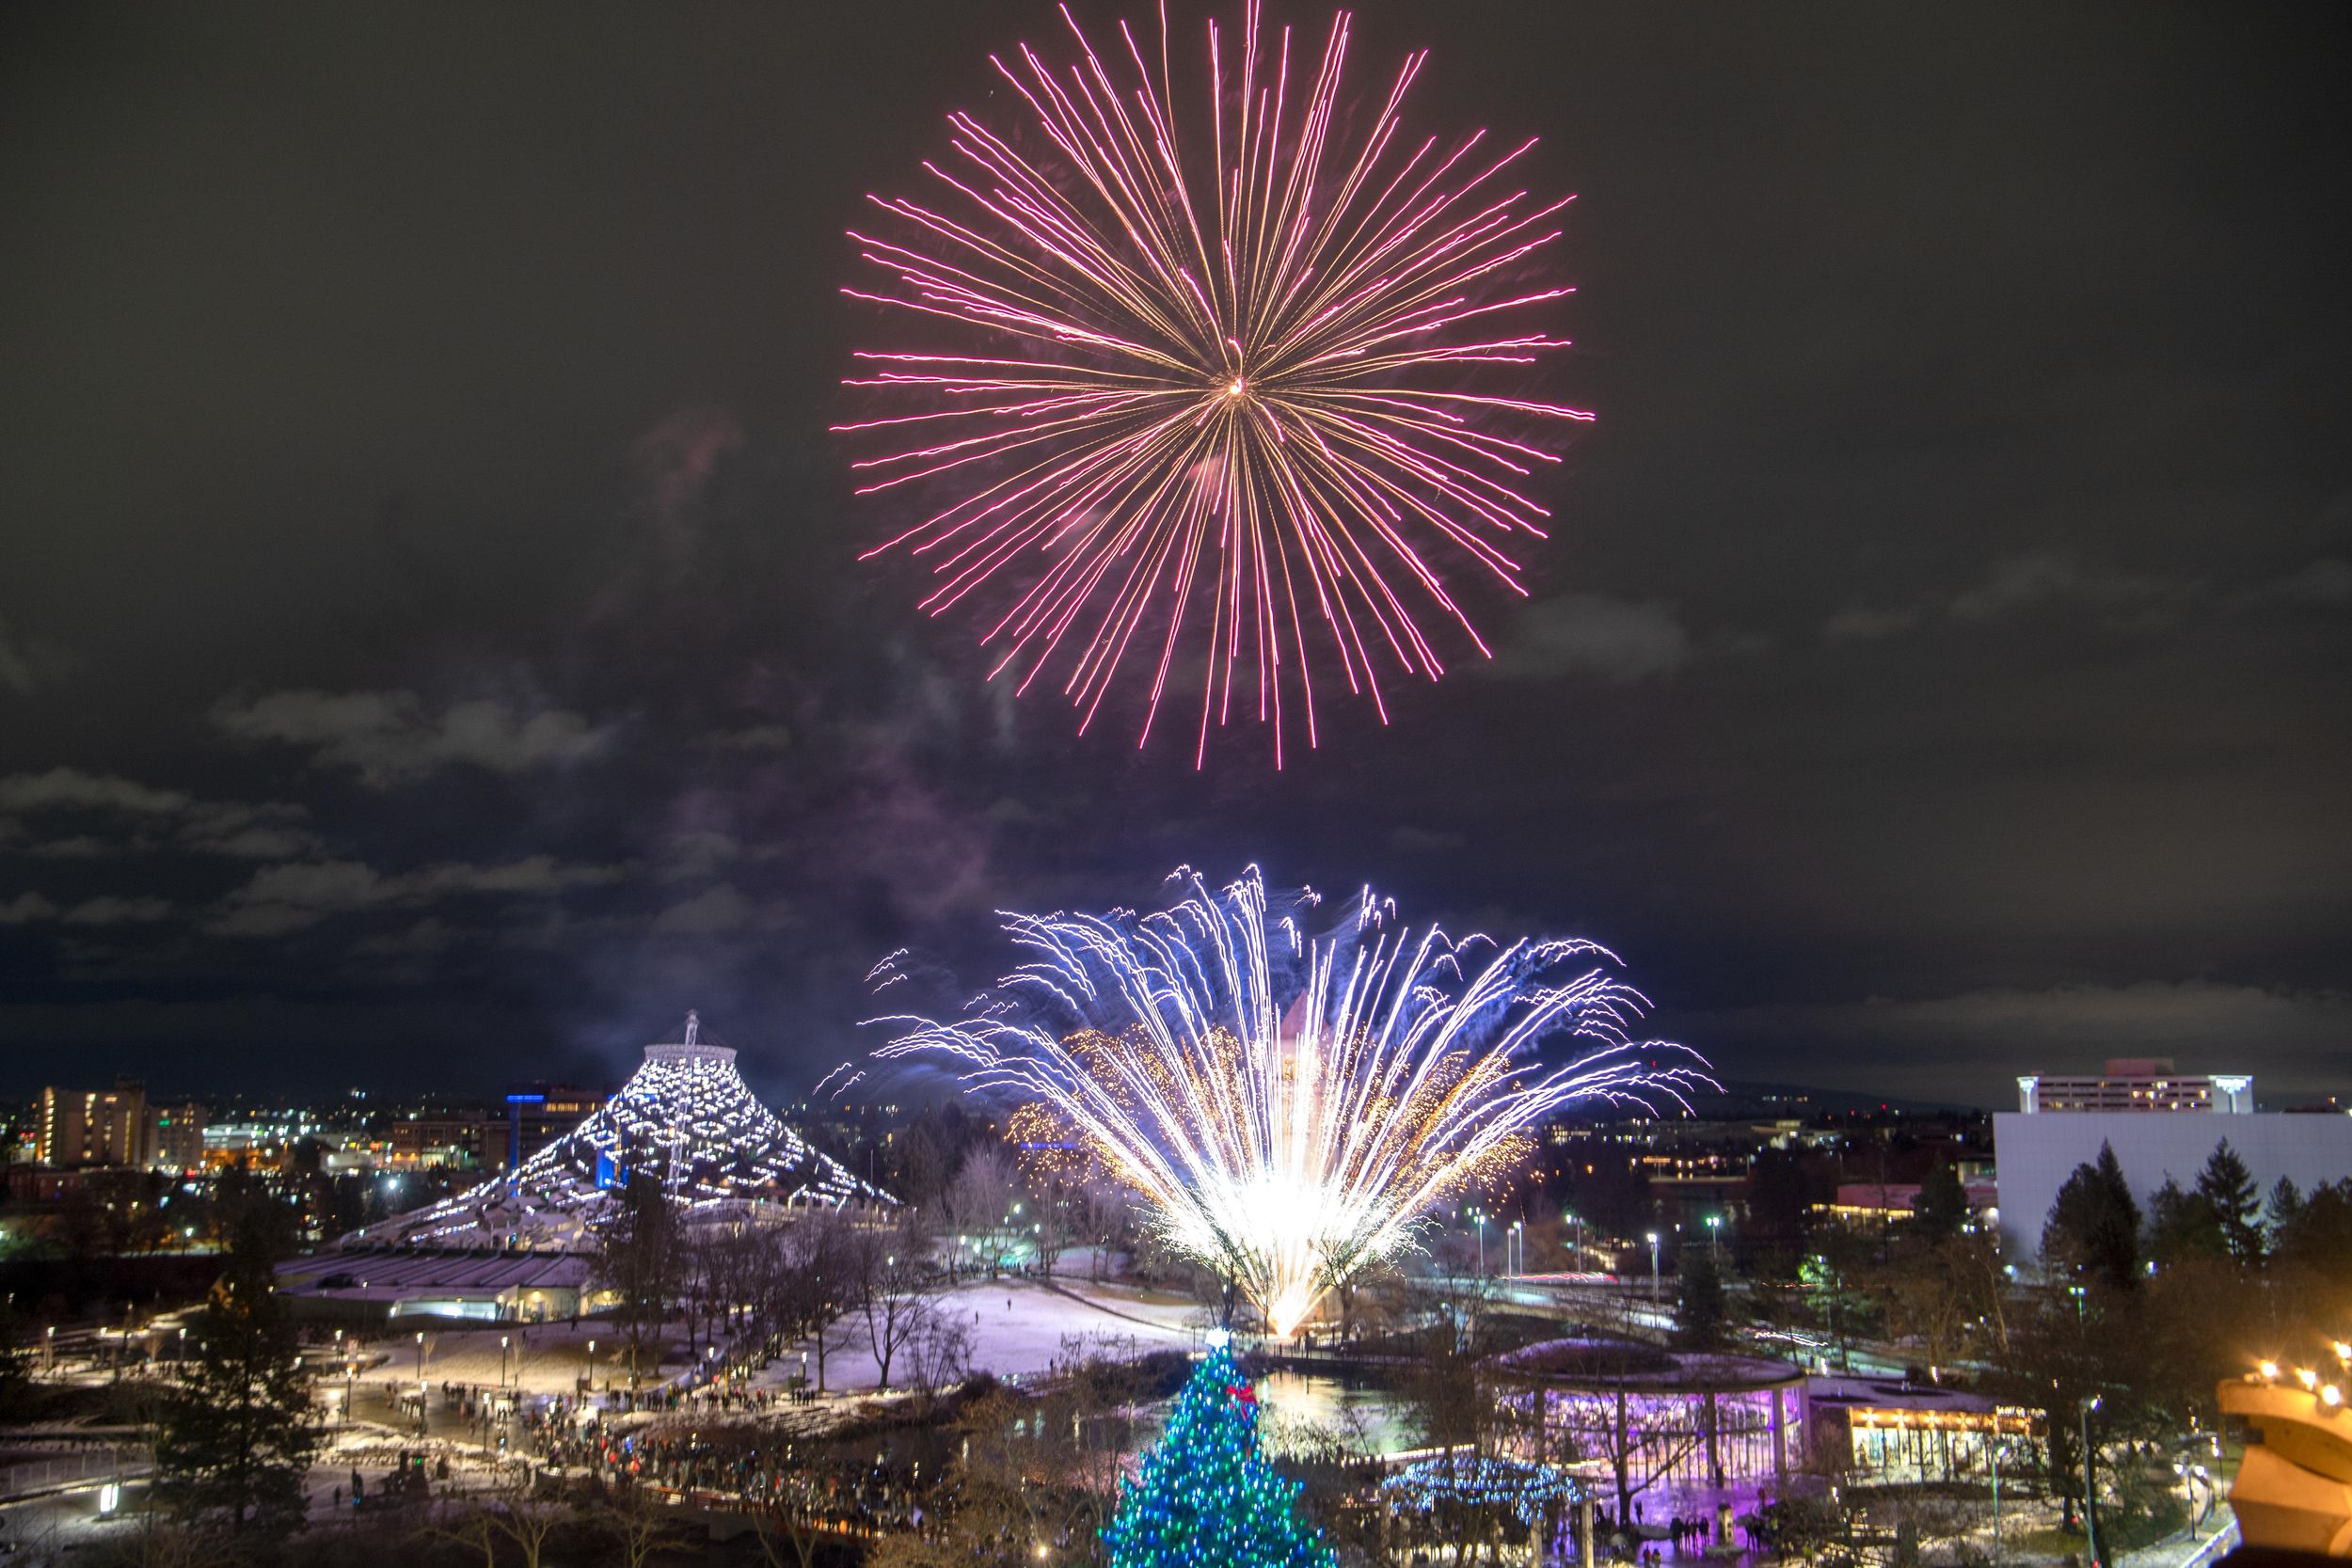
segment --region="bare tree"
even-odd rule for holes
[[[879,1388],[888,1389],[895,1356],[936,1312],[945,1291],[945,1282],[931,1256],[931,1237],[914,1211],[902,1211],[887,1227],[861,1235],[854,1301],[876,1361]]]
[[[1709,1428],[1694,1401],[1645,1397],[1667,1355],[1661,1349],[1630,1338],[1613,1336],[1572,1342],[1573,1389],[1532,1389],[1528,1401],[1536,1451],[1541,1457],[1596,1460],[1607,1465],[1616,1496],[1616,1517],[1621,1525],[1629,1518],[1632,1499],[1676,1472],[1708,1441]],[[1507,1397],[1496,1402],[1507,1411],[1518,1403]]]
[[[973,1338],[971,1325],[946,1312],[937,1302],[925,1304],[914,1328],[906,1340],[904,1354],[909,1385],[926,1400],[962,1379],[968,1370]]]
[[[1481,1450],[1489,1431],[1491,1409],[1479,1386],[1476,1366],[1490,1351],[1488,1323],[1496,1290],[1492,1280],[1470,1275],[1435,1274],[1401,1282],[1409,1311],[1420,1323],[1419,1343],[1400,1388],[1427,1445],[1443,1449],[1450,1464],[1456,1449]]]
[[[541,1568],[548,1540],[570,1510],[559,1499],[542,1495],[532,1484],[529,1466],[520,1465],[501,1471],[491,1488],[460,1505],[453,1518],[436,1519],[422,1533],[481,1553],[485,1568],[498,1568],[501,1546],[513,1546],[526,1568]]]
[[[617,1550],[612,1560],[624,1568],[644,1568],[651,1558],[684,1543],[685,1531],[671,1510],[667,1499],[645,1486],[626,1482],[608,1490],[596,1513],[596,1519]]]
[[[961,1240],[969,1243],[985,1262],[991,1278],[995,1278],[1011,1257],[1013,1238],[1017,1234],[1014,1206],[1020,1201],[1012,1163],[1000,1148],[985,1146],[974,1148],[966,1156],[944,1196],[944,1213]]]
[[[854,1221],[843,1211],[820,1209],[808,1212],[772,1235],[759,1275],[763,1315],[780,1338],[802,1342],[815,1356],[818,1392],[824,1390],[828,1354],[845,1342],[848,1331],[844,1315],[860,1297],[866,1263],[871,1256]]]
[[[1035,1398],[1001,1389],[963,1406],[959,1422],[964,1439],[938,1515],[926,1520],[922,1532],[893,1532],[874,1544],[866,1568],[1029,1568],[1049,1550],[1062,1564],[1103,1563],[1102,1531],[1118,1505],[1120,1477],[1140,1435],[1132,1409],[1149,1395],[1146,1376],[1131,1365],[1111,1360],[1082,1341],[1065,1340],[1057,1374]]]
[[[1093,1175],[1078,1183],[1072,1199],[1075,1227],[1082,1243],[1090,1249],[1090,1278],[1099,1281],[1108,1278],[1111,1254],[1129,1230],[1133,1212],[1133,1197],[1126,1186],[1105,1176]]]

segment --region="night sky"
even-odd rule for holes
[[[1279,776],[1248,729],[1195,770],[1180,732],[1136,753],[1131,714],[1080,740],[1066,707],[987,688],[968,621],[922,621],[908,562],[853,559],[903,513],[848,497],[837,383],[873,320],[840,298],[866,191],[911,192],[953,107],[1008,119],[985,55],[1059,30],[1044,2],[847,6],[8,7],[0,43],[0,1092],[133,1074],[196,1091],[492,1090],[510,1078],[616,1074],[691,1006],[777,1099],[864,1048],[866,970],[909,944],[979,983],[1000,963],[992,910],[1148,903],[1178,863],[1344,892],[1367,881],[1451,927],[1599,937],[1724,1076],[2006,1104],[2013,1073],[2143,1053],[2254,1073],[2271,1104],[2352,1086],[2352,15],[2340,8],[1382,4],[1365,8],[1352,80],[1363,94],[1411,47],[1434,49],[1411,123],[1539,135],[1538,185],[1575,193],[1562,270],[1579,286],[1548,387],[1600,414],[1540,486],[1558,528],[1532,555],[1533,603],[1470,595],[1501,657],[1397,695],[1391,727],[1346,709]]]

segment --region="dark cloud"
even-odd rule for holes
[[[171,918],[176,912],[169,901],[159,897],[102,895],[78,904],[68,910],[59,917],[61,924],[71,927],[100,927],[128,924],[151,924]]]
[[[602,752],[613,737],[612,728],[594,726],[580,714],[555,708],[522,713],[503,701],[484,697],[451,703],[436,715],[410,690],[333,693],[290,690],[223,702],[214,709],[214,721],[225,734],[242,740],[287,744],[309,752],[314,767],[352,769],[365,784],[379,788],[413,782],[445,767],[469,766],[502,773],[579,762]]]
[[[1551,680],[1581,674],[1627,682],[1671,673],[1692,657],[1692,641],[1673,609],[1664,603],[1631,603],[1586,593],[1565,593],[1533,603],[1518,616],[1512,639],[1499,653],[1486,673],[1503,679]]]
[[[2352,608],[2352,562],[2332,558],[2317,561],[2267,585],[2261,592],[2261,596],[2282,602],[2334,609]]]
[[[247,860],[285,859],[318,851],[323,843],[310,826],[309,809],[295,803],[199,800],[183,791],[156,788],[126,778],[59,768],[39,774],[20,774],[0,778],[0,811],[55,822],[59,818],[103,829],[37,839],[26,821],[0,817],[0,847],[44,859],[87,859],[164,849]]]
[[[0,904],[0,926],[21,926],[56,919],[59,912],[56,905],[38,893],[24,892]]]
[[[90,810],[120,813],[135,816],[168,816],[184,812],[193,801],[182,791],[153,788],[119,776],[91,774],[73,768],[58,767],[39,774],[15,774],[0,779],[0,811],[24,814],[54,810]]]
[[[0,689],[23,695],[31,694],[37,684],[30,651],[17,645],[10,636],[5,621],[0,621]]]
[[[220,936],[274,937],[304,930],[336,915],[380,909],[404,909],[453,899],[481,896],[536,897],[614,883],[625,875],[617,866],[566,865],[545,854],[495,864],[447,863],[390,875],[354,861],[308,862],[266,867],[230,893],[206,923],[208,933]]]
[[[2180,609],[2201,594],[2201,584],[2175,582],[2109,568],[2091,568],[2057,552],[2040,551],[2000,562],[1982,583],[1961,593],[1951,600],[1947,611],[1959,621],[1988,621],[2053,605],[2075,605],[2087,608],[2110,626],[2150,629],[2167,623]]]
[[[77,662],[73,655],[57,645],[38,640],[22,639],[13,633],[5,616],[0,616],[0,692],[28,697],[38,690],[52,688],[73,670]]]

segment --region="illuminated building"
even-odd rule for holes
[[[209,1121],[208,1107],[194,1101],[154,1105],[151,1111],[146,1163],[154,1169],[172,1171],[200,1170],[205,1164],[205,1133]]]
[[[606,1095],[576,1085],[543,1083],[521,1085],[504,1096],[508,1124],[503,1165],[511,1170],[579,1127],[603,1104]]]
[[[1805,1373],[1795,1365],[1761,1357],[1674,1352],[1633,1340],[1595,1338],[1549,1340],[1487,1359],[1478,1370],[1510,1458],[1536,1465],[1596,1457],[1625,1473],[1597,1483],[1604,1497],[1622,1487],[1624,1496],[1755,1495],[1782,1485],[1806,1464]],[[1667,1506],[1652,1499],[1653,1515]]]
[[[572,1130],[527,1158],[501,1179],[356,1233],[342,1244],[476,1250],[584,1251],[622,1186],[635,1174],[650,1175],[691,1217],[741,1212],[746,1206],[836,1205],[879,1196],[778,1118],[754,1096],[737,1069],[734,1050],[701,1040],[698,1018],[690,1013],[681,1040],[646,1046],[644,1063],[624,1087]],[[508,1122],[492,1123],[503,1142]]]
[[[495,1172],[509,1164],[509,1129],[506,1120],[478,1113],[411,1114],[392,1119],[385,1128],[389,1144],[388,1166],[394,1169],[441,1169]]]
[[[144,1085],[136,1080],[122,1079],[109,1091],[77,1091],[50,1086],[43,1089],[37,1154],[41,1164],[56,1168],[92,1166],[134,1166],[143,1163],[147,1148],[148,1116]]]
[[[2309,1554],[2312,1561],[2352,1557],[2352,1411],[2346,1408],[2344,1389],[2352,1362],[2339,1346],[2338,1365],[2322,1376],[2305,1369],[2292,1381],[2282,1378],[2276,1364],[2265,1363],[2260,1373],[2218,1386],[2221,1411],[2252,1433],[2230,1493],[2230,1502],[2248,1547],[2269,1554]]]
[[[2251,1076],[2239,1074],[2208,1075],[2178,1073],[2172,1058],[2110,1058],[2102,1075],[2020,1075],[2017,1080],[2021,1100],[2020,1114],[2175,1113],[2251,1114]]]
[[[580,1123],[501,1177],[353,1233],[330,1248],[279,1268],[279,1284],[307,1316],[354,1322],[415,1316],[530,1321],[571,1316],[589,1305],[596,1235],[634,1174],[656,1179],[691,1226],[743,1219],[787,1221],[797,1209],[888,1199],[815,1149],[755,1098],[736,1069],[734,1050],[701,1040],[698,1018],[690,1013],[680,1040],[646,1046],[643,1065],[624,1086]],[[465,1124],[495,1134],[501,1156],[513,1118],[503,1116]],[[396,1196],[401,1175],[383,1177]]]
[[[2188,1188],[2224,1139],[2265,1194],[2284,1177],[2304,1189],[2340,1179],[2352,1167],[2352,1116],[2255,1111],[2248,1075],[2179,1075],[2167,1058],[2113,1060],[2100,1078],[2020,1076],[2021,1110],[1993,1116],[1998,1194],[1997,1212],[2004,1246],[2015,1258],[2033,1258],[2058,1191],[2078,1165],[2098,1160],[2103,1146],[2110,1147],[2137,1199],[2145,1206],[2168,1179]]]

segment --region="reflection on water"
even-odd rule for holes
[[[1261,1437],[1266,1450],[1279,1457],[1336,1446],[1351,1453],[1388,1453],[1415,1447],[1419,1439],[1396,1396],[1388,1390],[1323,1374],[1279,1370],[1267,1372],[1255,1383],[1261,1408]]]

